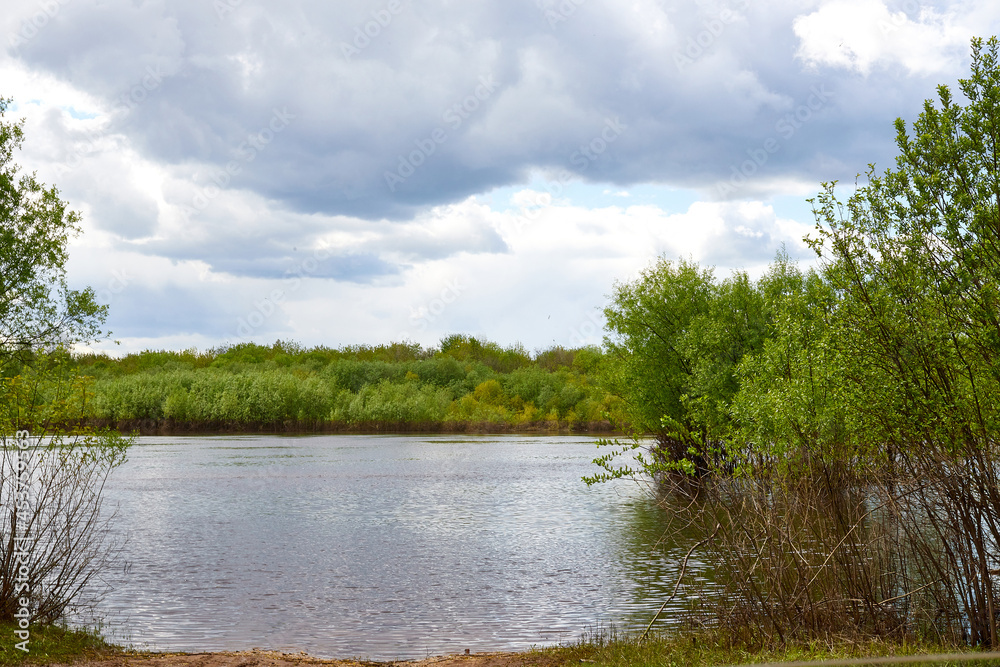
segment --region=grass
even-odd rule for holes
[[[122,654],[125,649],[107,643],[96,630],[71,629],[56,625],[43,626],[33,625],[29,630],[30,634],[26,653],[14,646],[22,640],[15,636],[16,624],[2,623],[0,627],[0,667],[10,665],[46,664],[56,662],[71,662],[85,659]]]
[[[638,636],[619,633],[612,629],[593,632],[572,645],[538,648],[522,653],[516,663],[526,667],[682,667],[707,667],[817,660],[854,659],[866,657],[925,655],[962,652],[957,647],[928,643],[897,643],[875,640],[860,642],[843,641],[827,643],[793,644],[758,647],[737,646],[707,632],[675,632],[655,634],[640,642]],[[104,641],[96,631],[68,629],[60,626],[31,627],[28,654],[15,648],[14,624],[0,624],[0,666],[66,663],[124,655],[132,652]],[[970,666],[1000,665],[1000,661],[974,661],[925,663],[937,666],[960,664]]]
[[[612,631],[588,635],[575,645],[537,649],[530,653],[538,658],[527,661],[552,667],[573,665],[579,667],[705,667],[819,660],[852,659],[871,657],[926,655],[964,652],[957,647],[928,643],[897,643],[875,640],[860,642],[842,642],[776,645],[769,647],[750,647],[733,645],[708,633],[690,632],[652,635],[640,643],[637,636],[623,635]],[[1000,665],[1000,661],[962,661],[965,666]],[[954,662],[926,663],[940,665],[954,665]]]

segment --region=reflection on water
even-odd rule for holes
[[[110,634],[149,648],[196,651],[263,647],[332,657],[413,658],[448,652],[521,649],[536,644],[572,641],[597,624],[642,628],[673,588],[682,547],[657,543],[665,528],[664,515],[636,484],[624,481],[587,488],[580,477],[594,472],[590,461],[599,453],[590,438],[501,436],[322,436],[298,438],[254,437],[142,438],[108,486],[108,501],[121,505],[119,527],[129,534],[125,557],[131,566],[109,577],[114,590],[100,608]],[[681,594],[674,609],[686,604]]]

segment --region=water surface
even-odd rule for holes
[[[573,641],[595,626],[642,627],[673,587],[678,550],[655,545],[663,530],[663,514],[636,483],[623,481],[587,488],[580,476],[596,471],[592,459],[600,453],[591,437],[459,436],[340,436],[142,437],[107,486],[108,503],[120,505],[118,527],[128,535],[123,568],[107,577],[113,590],[99,608],[108,634],[151,649],[193,651],[262,648],[307,652],[322,657],[416,658],[449,652],[522,649],[532,645]]]

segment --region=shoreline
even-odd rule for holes
[[[127,650],[100,655],[93,655],[69,662],[49,662],[43,663],[57,667],[128,667],[139,664],[149,667],[290,667],[298,665],[322,665],[333,667],[552,667],[565,662],[554,656],[531,650],[520,652],[494,652],[438,655],[416,660],[377,661],[360,658],[334,659],[319,658],[302,652],[290,653],[255,648],[251,650],[190,653],[162,652],[134,652]]]
[[[261,648],[233,651],[210,651],[191,653],[175,651],[150,651],[109,644],[91,632],[62,630],[43,634],[28,654],[0,650],[0,666],[51,665],[55,667],[467,667],[573,667],[585,663],[598,667],[626,667],[639,664],[649,667],[674,667],[679,664],[694,667],[715,667],[723,665],[787,664],[791,667],[820,664],[858,665],[879,662],[922,662],[918,656],[938,664],[943,660],[964,663],[969,660],[1000,660],[1000,653],[963,645],[930,641],[916,637],[845,637],[831,643],[799,640],[782,643],[746,644],[708,630],[674,630],[653,631],[645,640],[637,635],[592,635],[572,644],[533,646],[525,650],[433,655],[418,659],[373,660],[360,656],[345,658],[320,658],[301,651],[293,653]]]
[[[383,422],[358,423],[293,421],[265,423],[181,422],[170,420],[133,419],[129,420],[85,420],[75,426],[91,429],[111,429],[126,435],[137,431],[139,435],[229,435],[235,434],[258,435],[316,435],[329,434],[352,435],[408,435],[417,434],[440,435],[464,434],[483,435],[526,434],[539,435],[595,435],[619,437],[626,435],[609,421],[585,422],[532,422],[517,424],[490,422]]]
[[[56,667],[300,667],[304,666],[343,667],[569,667],[589,662],[597,667],[617,667],[640,664],[656,667],[673,667],[678,664],[705,667],[724,665],[787,664],[791,667],[930,662],[936,664],[1000,659],[1000,653],[936,644],[882,641],[872,638],[865,641],[825,646],[793,643],[783,647],[747,647],[699,645],[696,636],[682,637],[665,642],[655,640],[645,649],[635,641],[620,641],[600,646],[556,647],[532,649],[521,652],[493,652],[437,655],[417,660],[374,661],[361,658],[333,659],[318,658],[302,652],[292,653],[260,649],[226,652],[180,653],[148,653],[123,649],[75,656],[68,661],[40,660],[30,655],[20,664]]]

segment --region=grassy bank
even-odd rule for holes
[[[956,647],[925,643],[841,642],[779,645],[753,648],[728,644],[722,639],[703,632],[654,634],[642,642],[634,636],[623,636],[612,632],[587,636],[574,645],[536,649],[498,659],[495,655],[459,657],[460,661],[470,667],[502,666],[507,667],[578,667],[582,664],[595,667],[710,667],[734,665],[928,655],[957,653]],[[53,627],[31,629],[30,653],[14,649],[12,640],[0,642],[0,665],[71,663],[94,660],[120,658],[134,664],[159,655],[154,653],[137,653],[107,644],[93,633]],[[995,665],[1000,661],[960,661],[925,663],[939,665]],[[0,625],[0,636],[13,637],[13,627]],[[304,655],[288,655],[288,664],[301,664]],[[214,665],[211,654],[200,654],[205,665]],[[184,654],[177,654],[177,664],[186,664]],[[371,665],[389,664],[364,662]]]
[[[125,650],[107,643],[96,632],[89,630],[73,630],[54,625],[44,626],[33,625],[29,628],[28,653],[14,647],[22,640],[15,636],[16,624],[0,624],[0,666],[28,664],[46,664],[60,662],[73,662],[122,654]]]
[[[633,636],[624,636],[613,633],[587,637],[576,645],[538,650],[538,654],[548,657],[554,665],[586,665],[596,667],[697,667],[872,658],[895,656],[910,656],[960,653],[969,650],[932,643],[897,643],[877,641],[859,642],[842,641],[777,644],[767,647],[750,647],[732,644],[710,633],[680,633],[654,634],[642,642]],[[1000,665],[1000,660],[992,661],[974,661],[926,663],[938,665]]]

